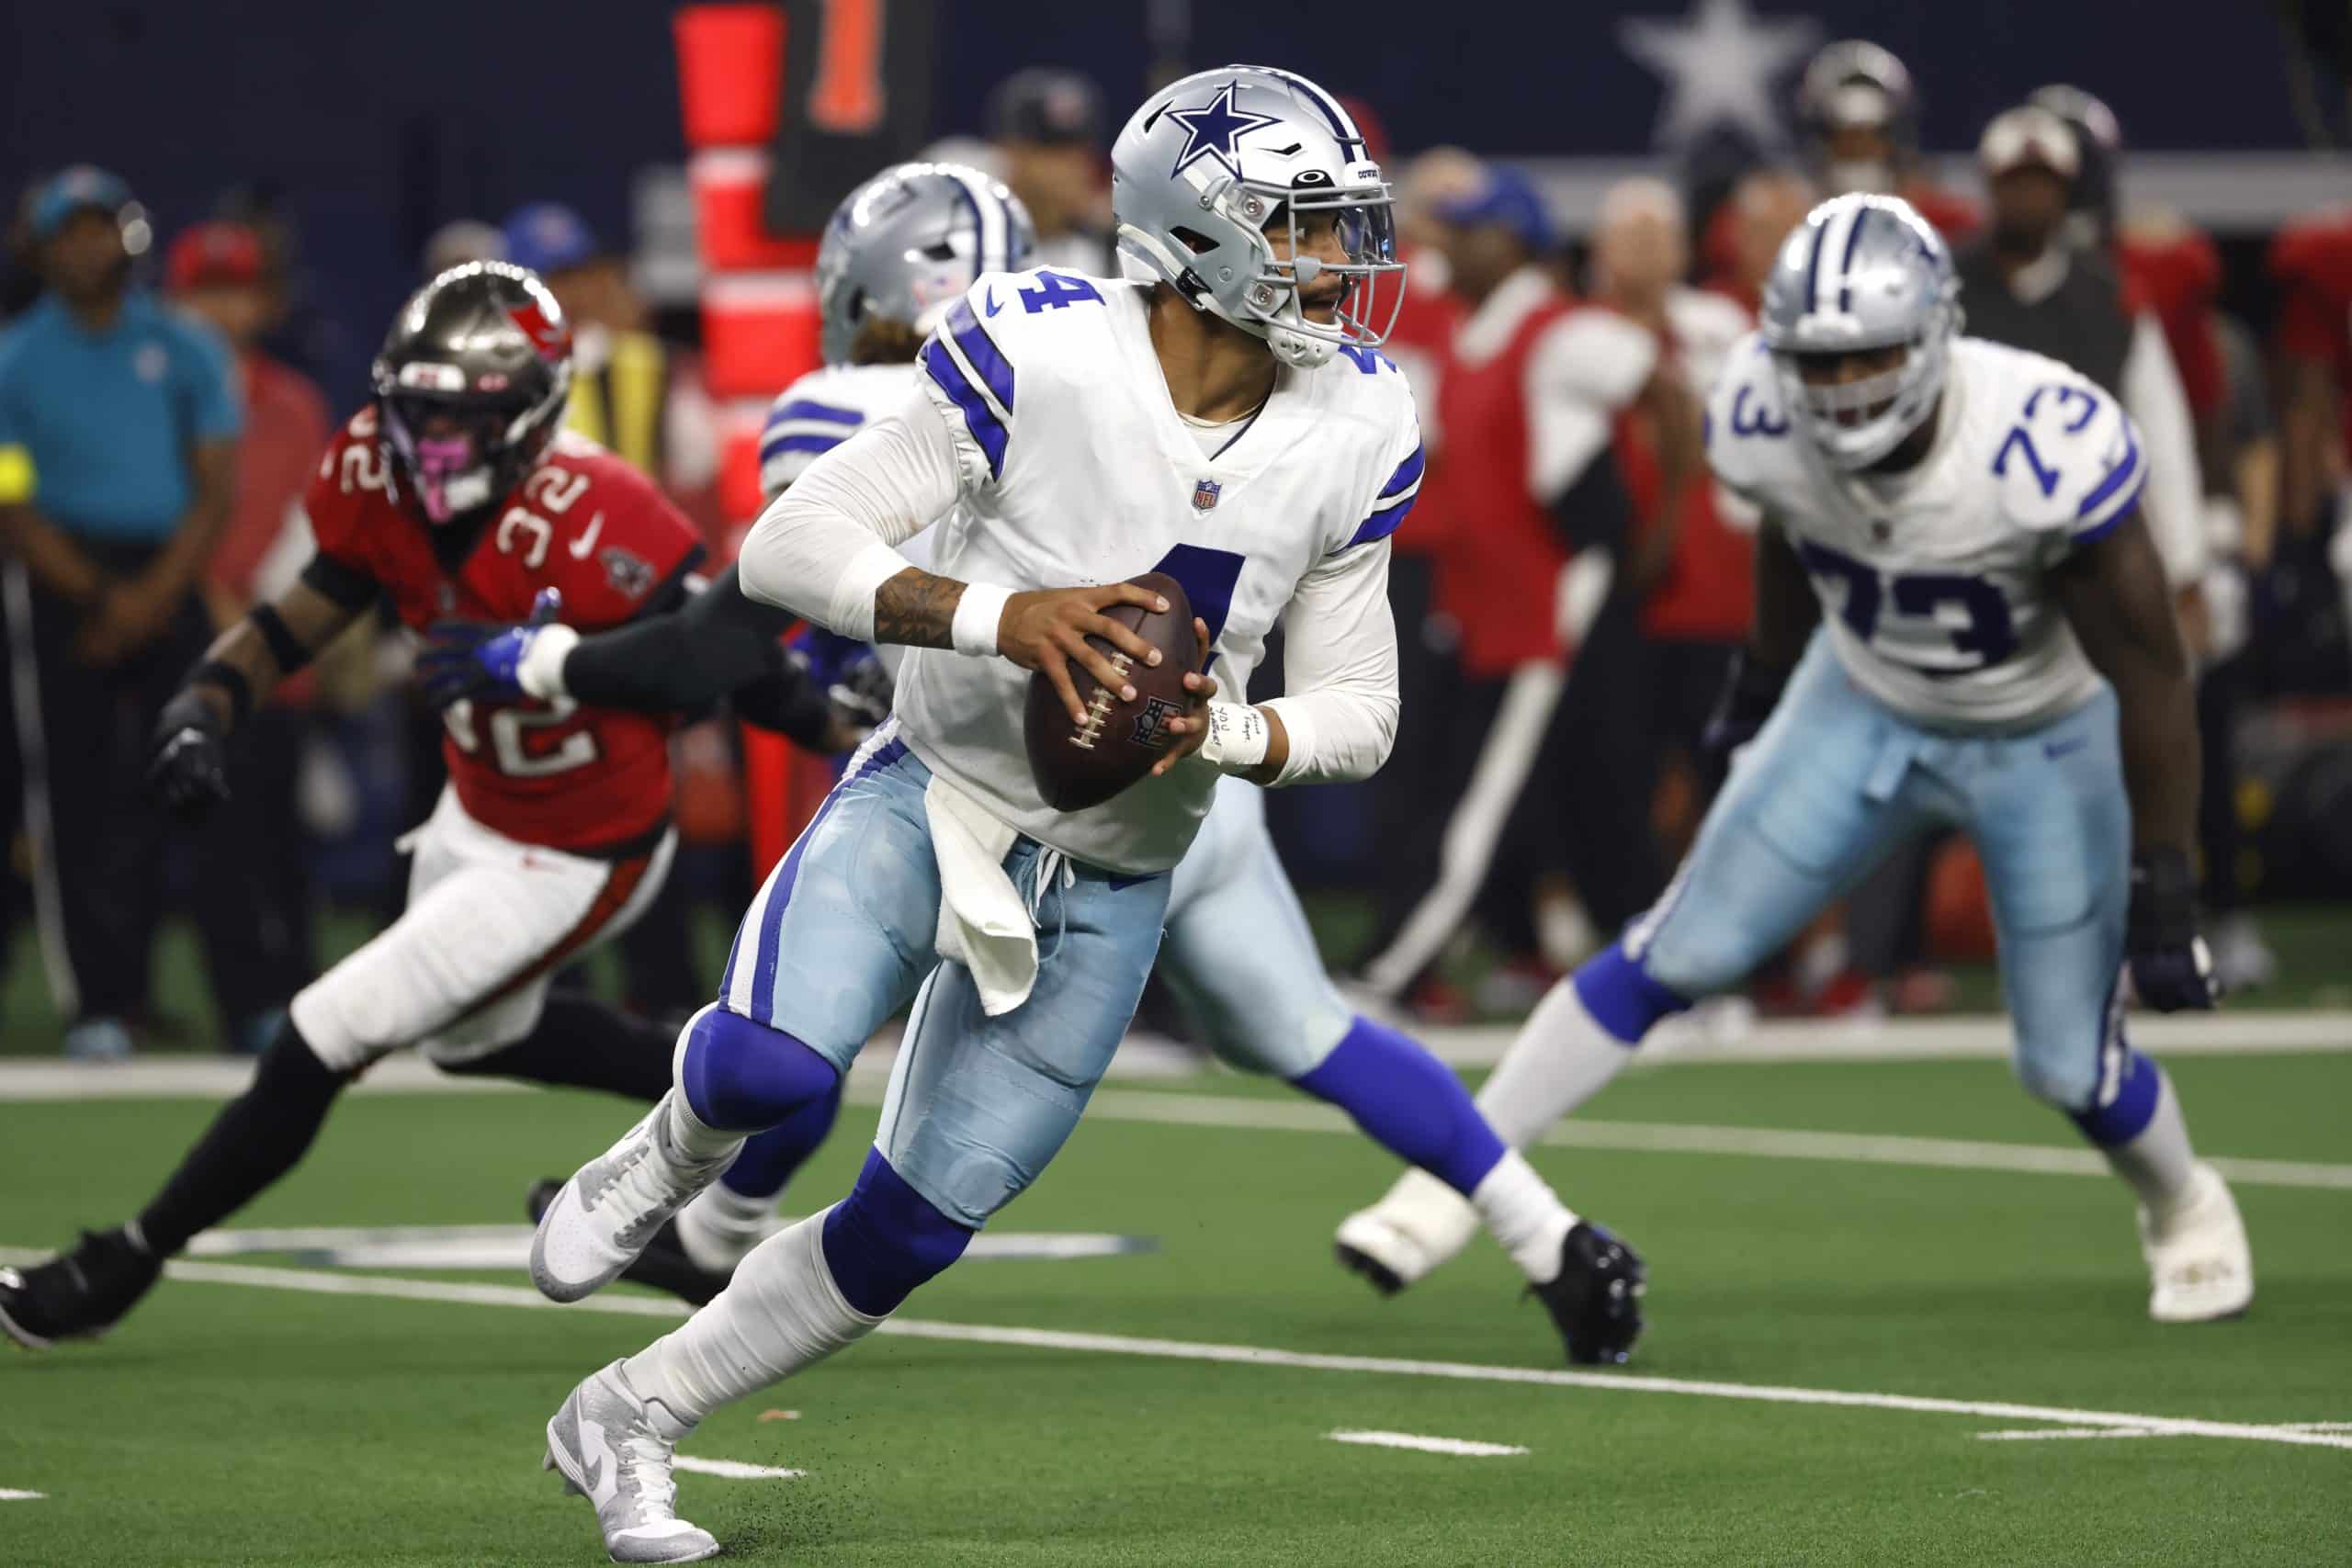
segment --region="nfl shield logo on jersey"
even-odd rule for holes
[[[1204,479],[1197,481],[1192,499],[1192,505],[1196,512],[1204,513],[1215,508],[1217,504],[1221,494],[1221,484],[1212,479]]]

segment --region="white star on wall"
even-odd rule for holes
[[[1751,16],[1746,0],[1699,0],[1694,12],[1679,22],[1633,18],[1619,23],[1621,46],[1666,84],[1665,104],[1653,137],[1657,144],[1671,148],[1685,147],[1714,125],[1733,125],[1762,147],[1780,146],[1785,140],[1781,77],[1819,44],[1823,30],[1812,17],[1769,20]]]

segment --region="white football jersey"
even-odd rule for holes
[[[1211,636],[1214,674],[1226,701],[1241,697],[1271,631],[1304,580],[1373,574],[1384,584],[1388,536],[1412,507],[1423,463],[1410,394],[1395,364],[1374,352],[1345,349],[1318,369],[1280,368],[1269,400],[1210,457],[1175,411],[1147,328],[1148,286],[1042,270],[980,277],[925,344],[918,381],[949,425],[961,466],[961,497],[929,541],[938,572],[1018,591],[1115,581],[1157,570],[1177,578]],[[1022,731],[1028,673],[1007,660],[915,649],[901,668],[895,708],[915,753],[1022,832],[1086,863],[1123,872],[1157,872],[1179,862],[1206,810],[1218,775],[1204,763],[1143,781],[1100,807],[1063,814],[1042,803],[1026,761]]]
[[[1838,658],[1856,685],[1904,716],[1931,727],[1984,730],[2030,727],[2068,712],[2093,695],[2101,682],[2065,621],[2046,574],[2075,547],[2121,524],[2133,510],[2146,472],[2136,427],[2116,400],[2069,367],[2042,355],[1973,338],[1956,338],[1929,455],[1907,474],[1860,477],[1834,468],[1793,423],[1769,354],[1753,334],[1736,348],[1710,396],[1706,422],[1707,457],[1718,478],[1779,523],[1813,578]]]
[[[826,367],[801,377],[777,396],[765,417],[759,446],[760,477],[763,502],[772,501],[800,476],[811,462],[900,403],[913,384],[917,367],[911,363]]]

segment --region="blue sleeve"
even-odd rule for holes
[[[243,417],[232,364],[227,346],[209,329],[191,323],[185,325],[182,334],[185,354],[178,358],[192,416],[193,436],[199,441],[230,440],[243,434]]]

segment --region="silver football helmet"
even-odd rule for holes
[[[1283,362],[1306,368],[1320,366],[1340,347],[1369,347],[1385,341],[1402,302],[1403,263],[1396,260],[1391,192],[1353,120],[1330,95],[1302,76],[1269,68],[1236,64],[1184,78],[1155,94],[1131,118],[1112,146],[1113,203],[1120,250],[1143,274],[1170,285],[1192,303],[1266,341]],[[1335,317],[1326,323],[1306,315],[1298,291],[1326,275],[1341,278]],[[1335,227],[1342,261],[1299,254],[1301,232],[1318,233],[1326,215]]]
[[[860,329],[871,320],[898,321],[922,333],[981,274],[1025,269],[1035,244],[1035,228],[1025,207],[1002,182],[977,170],[956,164],[918,162],[892,165],[854,190],[836,208],[826,226],[816,266],[823,357],[828,365],[846,364]]]
[[[1865,468],[1889,453],[1929,416],[1944,386],[1951,341],[1962,326],[1958,281],[1945,243],[1906,202],[1891,197],[1850,193],[1824,202],[1784,241],[1763,292],[1761,336],[1774,358],[1787,403],[1806,433],[1832,463],[1849,471]],[[1805,356],[1846,354],[1898,345],[1907,350],[1899,365],[1863,379],[1835,384],[1808,383],[1800,368]]]

